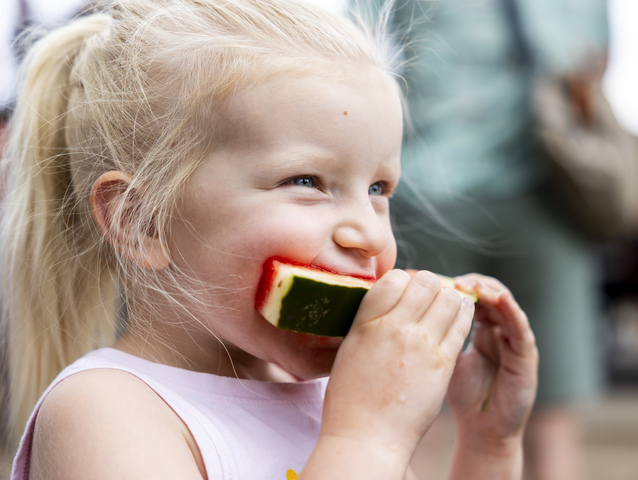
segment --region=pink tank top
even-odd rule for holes
[[[327,379],[295,383],[275,383],[245,380],[189,371],[147,361],[114,349],[100,349],[86,355],[64,370],[49,387],[38,403],[28,423],[13,465],[11,480],[28,480],[31,446],[36,418],[43,400],[54,386],[75,373],[98,368],[105,368],[121,370],[136,376],[150,387],[170,406],[189,428],[201,452],[209,479],[266,480],[288,480],[302,469],[318,438],[323,401]]]

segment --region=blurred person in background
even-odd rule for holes
[[[540,383],[537,406],[527,430],[526,461],[530,480],[580,480],[584,478],[576,405],[595,400],[603,386],[602,356],[595,339],[600,309],[598,298],[600,276],[590,240],[568,222],[548,192],[548,175],[535,149],[530,98],[533,71],[547,71],[568,77],[574,113],[586,120],[592,113],[591,84],[602,74],[609,40],[605,0],[510,0],[445,0],[441,1],[403,0],[396,2],[393,19],[398,31],[406,30],[406,86],[409,121],[403,148],[403,178],[407,179],[392,201],[400,253],[398,267],[426,269],[453,276],[472,271],[486,272],[507,284],[527,314],[537,336],[540,354]],[[517,43],[516,28],[521,28],[534,65]],[[520,25],[513,25],[510,8],[515,8]],[[434,207],[429,216],[422,205],[430,203]]]
[[[23,50],[20,46],[19,37],[28,30],[47,30],[55,27],[67,21],[84,10],[90,3],[86,0],[1,0],[0,5],[0,157],[2,157],[7,136],[8,122],[13,108],[17,86],[19,79],[19,66]],[[7,341],[0,331],[0,428],[4,428],[5,414],[4,403],[7,386],[2,344]],[[0,445],[0,480],[8,477],[14,450],[17,445]],[[0,198],[2,193],[3,182],[0,178]]]

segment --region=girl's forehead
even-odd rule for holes
[[[275,170],[294,165],[305,172],[314,171],[313,163],[319,160],[322,166],[341,164],[364,165],[373,171],[390,168],[394,172],[398,167],[402,134],[402,112],[398,89],[389,77],[379,76],[375,82],[348,83],[320,77],[304,77],[277,79],[237,93],[229,105],[225,137],[211,157],[218,159],[232,159],[228,164],[233,169],[241,164],[243,169]]]
[[[274,113],[285,106],[289,108],[306,109],[305,114],[312,115],[314,106],[318,108],[326,104],[325,100],[338,92],[348,91],[347,95],[340,95],[345,107],[364,93],[371,102],[371,92],[376,99],[386,98],[397,103],[401,109],[400,88],[394,77],[378,69],[368,67],[364,69],[358,68],[355,72],[337,71],[301,75],[273,76],[263,81],[237,89],[225,103],[225,120],[237,125],[250,118],[257,112],[261,111]]]

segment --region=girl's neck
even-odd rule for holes
[[[164,331],[160,336],[156,330],[151,336],[137,328],[130,328],[114,343],[114,348],[146,360],[178,368],[222,376],[273,382],[296,382],[298,379],[278,366],[250,355],[230,345],[224,345],[213,336],[205,342],[195,342],[192,335],[186,335],[191,341],[186,345],[182,342],[176,341],[177,336]],[[183,327],[178,327],[184,333]]]

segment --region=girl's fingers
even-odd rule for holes
[[[501,328],[505,337],[507,338],[511,350],[516,354],[520,356],[527,356],[536,352],[536,343],[534,334],[530,327],[527,316],[514,299],[511,293],[507,292],[503,292],[498,299],[497,308],[501,315],[508,320],[501,323]]]
[[[480,321],[490,324],[499,326],[510,347],[515,354],[520,355],[528,355],[535,345],[535,340],[526,315],[520,307],[509,290],[505,289],[499,291],[492,291],[485,297],[481,297],[481,311],[478,316]]]
[[[506,320],[500,310],[493,304],[489,304],[485,301],[480,301],[477,306],[477,312],[476,317],[478,321],[493,325],[500,325],[506,322]]]
[[[472,346],[495,364],[499,364],[499,341],[501,337],[500,331],[500,327],[487,324],[487,323],[476,321],[474,324],[474,328],[472,334]]]
[[[460,307],[454,320],[448,328],[440,342],[444,350],[446,350],[450,358],[455,358],[461,351],[466,339],[470,332],[474,315],[475,306],[473,301],[470,298],[466,297],[461,300]]]
[[[409,274],[411,278],[414,277],[415,274],[419,272],[419,270],[413,269],[406,269],[405,272]]]
[[[459,344],[459,351],[462,346],[470,328],[474,309],[474,303],[468,299],[462,308],[461,297],[458,292],[451,288],[441,288],[439,277],[428,271],[420,271],[411,273],[412,277],[403,294],[393,311],[399,319],[403,319],[407,322],[419,322],[427,331],[427,335],[433,344],[437,345],[447,336],[454,339],[451,344]]]
[[[426,271],[418,271],[411,279],[407,285],[399,301],[394,308],[392,312],[396,319],[402,323],[414,323],[420,321],[431,306],[433,301],[440,289],[440,281],[433,273]]]
[[[401,298],[411,278],[405,271],[395,269],[387,272],[382,278],[378,280],[364,297],[358,310],[355,320],[362,319],[358,321],[369,321],[380,317],[391,311],[397,304]]]
[[[446,335],[448,331],[456,322],[462,303],[461,297],[458,292],[451,288],[443,288],[438,291],[429,308],[421,321],[428,327],[428,332],[432,339],[436,344],[440,343]]]
[[[476,274],[470,274],[455,278],[455,284],[464,289],[474,292],[478,297],[477,320],[489,323],[501,325],[506,321],[501,310],[498,307],[499,299],[502,294],[509,294],[511,298],[511,292],[500,282],[492,277],[488,277]]]
[[[454,284],[462,289],[478,294],[479,300],[484,300],[484,302],[494,302],[499,294],[504,291],[509,291],[500,281],[492,277],[476,274],[468,274],[454,278]]]
[[[479,307],[477,311],[477,322],[486,324],[497,325],[506,339],[511,350],[519,356],[527,356],[536,351],[534,335],[529,325],[527,316],[515,300],[511,292],[500,282],[496,279],[475,274],[470,274],[456,278],[456,283],[461,287],[470,289],[479,295]]]
[[[358,321],[368,321],[391,315],[393,321],[402,324],[417,323],[427,331],[427,336],[434,346],[440,344],[445,337],[454,345],[459,344],[459,350],[469,331],[475,306],[471,300],[462,301],[458,292],[450,288],[441,289],[440,281],[436,275],[428,271],[408,272],[394,270],[387,273],[375,284],[364,298],[357,314]]]

